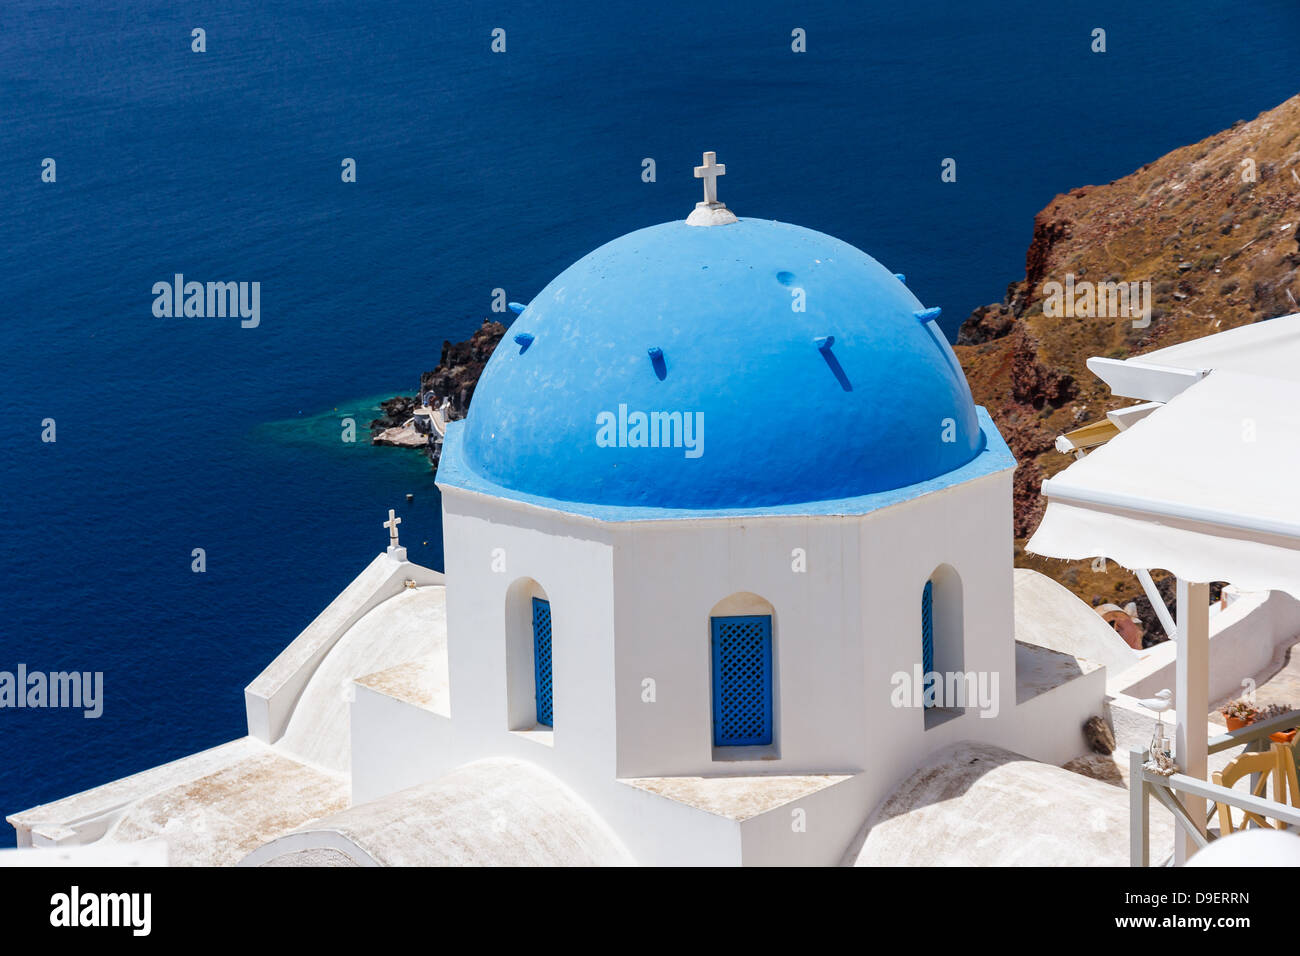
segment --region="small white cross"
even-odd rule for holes
[[[390,536],[390,550],[399,548],[398,532],[397,527],[403,519],[396,517],[394,509],[390,509],[388,513],[389,520],[382,525],[389,530]]]
[[[725,165],[716,163],[716,153],[712,151],[703,152],[703,165],[694,168],[694,177],[704,179],[704,202],[711,205],[718,203],[717,192],[717,177],[725,175],[726,169]]]

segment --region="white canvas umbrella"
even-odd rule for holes
[[[1208,581],[1226,581],[1249,590],[1283,590],[1300,599],[1300,362],[1300,325],[1293,336],[1284,326],[1265,336],[1278,351],[1289,351],[1292,359],[1283,362],[1266,347],[1245,349],[1238,335],[1234,355],[1247,354],[1270,367],[1285,365],[1295,377],[1269,377],[1245,371],[1195,369],[1195,363],[1214,359],[1209,339],[1200,340],[1188,377],[1168,398],[1168,402],[1049,480],[1041,488],[1048,502],[1043,521],[1026,546],[1032,553],[1069,560],[1104,556],[1130,569],[1165,568],[1178,576],[1176,753],[1182,771],[1205,780],[1207,767],[1205,716],[1208,710]],[[1111,374],[1137,382],[1145,374],[1151,389],[1125,387],[1137,397],[1159,400],[1158,389],[1169,389],[1169,374],[1132,369]],[[1203,800],[1188,798],[1188,812],[1204,820]],[[1186,845],[1180,840],[1178,860],[1185,859]]]

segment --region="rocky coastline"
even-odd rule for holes
[[[469,339],[459,342],[444,341],[439,361],[435,369],[421,373],[418,393],[411,395],[399,395],[380,403],[382,415],[369,423],[372,444],[420,449],[428,456],[431,466],[436,469],[441,454],[442,440],[435,432],[423,432],[410,424],[416,409],[423,405],[441,409],[447,421],[463,419],[467,413],[474,390],[486,364],[507,329],[502,323],[486,319]]]

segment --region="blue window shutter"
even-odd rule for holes
[[[713,714],[714,744],[720,747],[771,744],[773,736],[772,621],[770,616],[737,616],[711,618]]]
[[[933,634],[933,586],[932,581],[927,581],[923,589],[921,622],[922,630],[922,654],[923,694],[928,692],[929,688],[934,682],[933,678],[927,680],[924,675],[934,671]]]
[[[548,601],[532,598],[535,675],[536,713],[538,724],[549,727],[553,726],[552,659],[551,609]]]

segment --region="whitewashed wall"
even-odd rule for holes
[[[777,517],[610,524],[449,489],[444,492],[452,714],[457,762],[495,753],[532,760],[561,776],[598,810],[643,861],[724,862],[740,850],[739,827],[618,784],[616,777],[865,772],[828,801],[835,806],[852,794],[854,819],[792,844],[783,818],[746,824],[745,853],[752,860],[774,860],[797,847],[800,860],[827,860],[845,828],[852,830],[899,780],[934,751],[960,739],[998,740],[1025,735],[1010,732],[1016,713],[1011,553],[1011,471],[981,478],[861,517]],[[771,751],[738,760],[712,746],[709,614],[751,611],[752,594],[770,603],[774,620],[775,744]],[[961,579],[962,668],[999,674],[999,719],[981,718],[974,706],[961,716],[926,730],[923,709],[893,707],[891,676],[920,662],[921,590],[939,566],[948,564]],[[544,593],[552,605],[555,733],[519,733],[519,708],[510,701],[531,685],[531,661],[507,653],[511,609],[530,593]],[[645,679],[654,680],[654,702],[644,700]]]

